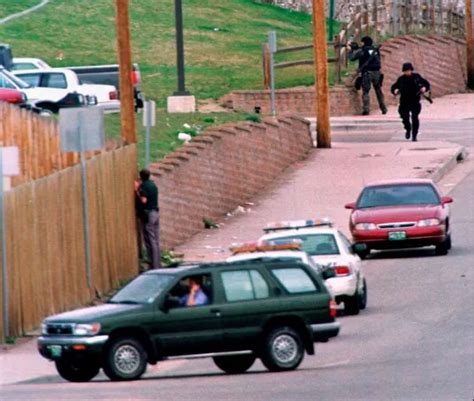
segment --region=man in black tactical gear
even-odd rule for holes
[[[369,94],[372,84],[374,88],[380,108],[383,114],[387,114],[387,109],[385,104],[384,97],[382,90],[383,75],[381,73],[381,62],[379,50],[373,46],[373,40],[367,36],[360,39],[364,46],[360,47],[357,43],[347,43],[350,47],[349,55],[349,59],[353,61],[359,60],[359,65],[358,72],[362,81],[361,85],[363,93],[362,97],[363,105],[363,115],[368,115],[370,112],[370,96]]]
[[[412,64],[407,62],[403,64],[402,69],[403,73],[391,87],[391,91],[393,95],[400,95],[399,113],[406,131],[405,137],[408,139],[412,138],[413,141],[417,141],[417,137],[420,123],[418,117],[421,111],[420,95],[430,91],[430,83],[419,74],[414,73],[414,68]],[[410,119],[410,113],[411,115],[411,122]]]

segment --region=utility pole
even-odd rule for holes
[[[325,0],[313,0],[313,30],[314,52],[316,71],[315,69],[316,91],[316,112],[317,122],[316,126],[317,138],[317,148],[331,148],[331,138],[329,114],[329,93],[328,76],[327,53],[327,48],[325,10]]]
[[[134,106],[134,91],[132,81],[132,59],[129,20],[129,0],[116,0],[116,21],[117,43],[119,63],[120,81],[121,122],[121,136],[123,141],[127,144],[136,143],[135,113]]]
[[[474,89],[474,32],[474,19],[473,15],[474,5],[474,0],[466,0],[466,6],[465,29],[466,33],[467,55],[467,85],[469,89]]]
[[[186,90],[185,79],[185,73],[184,50],[183,25],[182,4],[182,0],[175,0],[175,14],[176,36],[177,62],[177,70],[178,84],[177,91],[173,94],[176,96],[186,96],[190,93]]]

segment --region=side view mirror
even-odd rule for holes
[[[165,312],[169,311],[171,309],[181,306],[179,298],[173,296],[167,295],[165,298],[163,305],[161,309]]]
[[[444,196],[441,198],[441,202],[444,206],[444,204],[452,203],[453,202],[453,198],[448,196]]]
[[[367,246],[366,244],[362,244],[358,243],[360,244],[352,244],[352,249],[355,253],[362,252],[366,251],[367,250]]]
[[[352,202],[345,205],[346,210],[347,209],[351,209],[352,210],[356,208],[356,203],[354,202]]]
[[[325,280],[336,277],[336,274],[334,270],[330,268],[328,269],[327,269],[322,272],[322,276],[324,280]]]

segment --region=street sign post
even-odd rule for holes
[[[276,110],[275,87],[274,64],[274,55],[277,50],[277,37],[275,31],[271,31],[268,35],[268,43],[270,51],[270,77],[271,83],[270,81],[271,91],[271,111],[273,116],[276,116]]]
[[[60,130],[61,150],[64,152],[80,152],[80,159],[82,183],[82,197],[84,242],[86,273],[87,285],[91,289],[91,266],[90,243],[89,214],[89,207],[87,189],[87,177],[86,162],[84,152],[103,149],[104,145],[104,114],[101,108],[96,107],[92,108],[82,108],[60,109]]]
[[[9,299],[7,254],[6,233],[4,202],[4,177],[8,177],[15,176],[20,174],[19,159],[19,152],[18,147],[0,147],[0,178],[1,182],[0,195],[0,236],[2,259],[2,290],[3,332],[5,340],[10,335],[9,320]]]
[[[155,101],[147,100],[144,104],[143,120],[143,124],[146,129],[145,148],[145,167],[148,168],[150,163],[150,137],[151,127],[154,127],[156,124],[156,105]]]

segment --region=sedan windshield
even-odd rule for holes
[[[440,199],[433,186],[426,184],[408,184],[406,185],[378,186],[365,188],[358,201],[357,208],[365,208],[391,206],[414,205],[435,205],[440,204]]]
[[[264,241],[272,245],[285,244],[292,240],[298,240],[302,241],[301,247],[304,252],[311,256],[326,255],[335,255],[340,253],[336,240],[333,234],[309,234],[305,235],[297,235],[285,237],[280,237],[276,239],[266,240]]]
[[[152,303],[167,287],[169,283],[173,280],[174,276],[166,274],[145,274],[140,276],[139,276],[128,284],[109,300],[110,303],[126,303],[130,304],[137,303],[137,304]]]
[[[5,76],[0,78],[6,82],[10,82],[15,88],[20,89],[26,89],[31,87],[26,83],[14,75],[8,72],[8,71],[3,70],[0,72],[0,76],[1,75]]]

